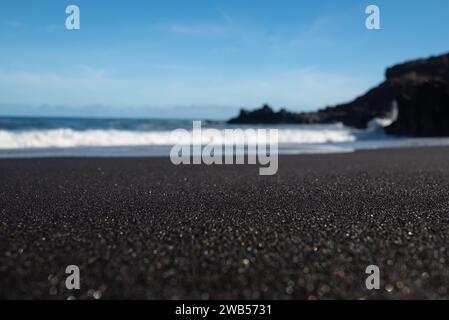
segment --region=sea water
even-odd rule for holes
[[[173,139],[172,131],[178,129],[192,130],[192,120],[136,119],[114,119],[11,117],[0,117],[0,157],[48,157],[71,156],[169,156],[171,147],[180,142]],[[351,152],[355,150],[397,147],[449,145],[449,138],[429,138],[423,139],[387,136],[383,131],[384,122],[380,121],[373,123],[365,130],[349,128],[340,124],[318,125],[230,125],[223,123],[209,124],[203,121],[204,128],[213,128],[219,130],[240,128],[244,129],[253,128],[279,129],[279,154],[327,153],[334,153]],[[206,131],[202,143],[206,144],[210,142]]]

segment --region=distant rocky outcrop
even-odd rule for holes
[[[253,111],[241,110],[239,116],[230,120],[229,123],[238,124],[254,124],[259,123],[263,124],[288,123],[307,124],[330,123],[340,122],[348,126],[365,129],[372,118],[385,118],[391,115],[393,102],[397,104],[399,113],[396,122],[386,129],[387,133],[420,136],[444,136],[449,135],[449,54],[412,61],[397,65],[387,69],[385,81],[365,94],[350,102],[312,112],[300,113],[289,112],[283,109],[276,113],[266,104],[260,109]]]
[[[247,124],[267,124],[290,123],[300,123],[309,122],[307,118],[306,113],[297,113],[289,112],[282,108],[279,112],[274,112],[272,108],[266,104],[259,109],[252,111],[248,111],[242,108],[238,117],[230,120],[229,123],[234,124],[244,123]]]

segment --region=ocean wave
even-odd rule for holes
[[[0,150],[6,150],[52,148],[102,147],[139,146],[159,146],[179,144],[189,144],[192,142],[188,139],[180,139],[173,135],[171,131],[148,131],[102,130],[77,130],[62,128],[60,129],[36,130],[17,131],[11,130],[0,130]],[[279,129],[279,144],[313,144],[347,142],[355,141],[356,137],[350,129],[333,126],[328,129],[297,129],[293,128],[283,129]],[[201,144],[227,144],[223,129],[219,130],[220,136],[216,135],[217,130],[203,129],[201,137]],[[237,144],[244,142],[238,141]]]

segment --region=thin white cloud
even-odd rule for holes
[[[91,67],[91,66],[86,65],[82,65],[80,68],[84,76],[91,80],[104,80],[106,77],[107,73],[105,69],[100,69]]]
[[[199,24],[195,25],[181,24],[174,24],[169,27],[169,31],[175,34],[181,35],[192,36],[201,36],[212,37],[221,36],[227,33],[229,29],[225,26],[212,24]]]
[[[63,31],[65,30],[65,26],[63,24],[55,25],[57,24],[53,24],[51,25],[47,25],[39,29],[44,32],[50,32],[48,33],[59,31]]]
[[[2,24],[7,27],[14,28],[20,28],[25,26],[25,25],[22,21],[16,20],[6,20],[5,22],[4,20]]]

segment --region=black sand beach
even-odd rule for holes
[[[168,158],[61,159],[0,159],[0,298],[89,298],[207,298],[211,299],[246,298],[276,299],[383,298],[449,298],[449,148],[421,148],[398,150],[360,151],[352,154],[287,156],[280,157],[278,174],[271,177],[258,176],[258,166],[173,166]],[[72,263],[81,268],[81,289],[75,292],[65,289],[65,267]],[[381,290],[368,291],[365,287],[365,268],[372,264],[379,265],[381,273]]]

